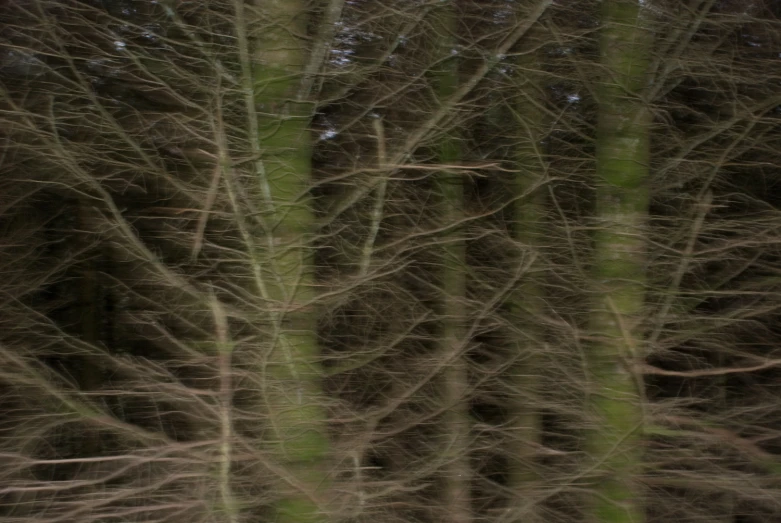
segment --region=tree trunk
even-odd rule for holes
[[[305,38],[307,27],[307,3],[300,0],[272,1],[258,0],[254,3],[262,18],[259,25],[247,28],[256,38],[244,35],[246,55],[251,54],[251,71],[248,89],[253,95],[247,106],[255,118],[249,122],[251,138],[259,161],[255,163],[265,230],[264,243],[251,250],[255,267],[257,292],[269,306],[268,317],[272,333],[269,352],[262,356],[261,371],[265,370],[262,399],[265,403],[270,431],[267,437],[286,476],[279,481],[280,496],[276,505],[276,522],[295,523],[322,521],[325,517],[319,503],[325,477],[324,462],[328,447],[325,425],[326,414],[322,399],[320,358],[316,329],[316,321],[312,240],[314,217],[307,191],[311,181],[311,142],[309,127],[312,114],[302,89],[309,55]]]
[[[590,508],[592,521],[603,523],[637,523],[644,520],[644,509],[635,477],[641,469],[642,384],[632,372],[632,362],[639,350],[641,342],[638,323],[645,296],[646,225],[649,205],[649,141],[650,113],[641,95],[645,83],[650,49],[650,34],[644,26],[645,10],[638,0],[604,0],[602,10],[603,26],[600,45],[603,77],[597,91],[599,110],[597,139],[596,206],[596,230],[593,240],[594,255],[591,275],[594,297],[588,325],[589,344],[587,362],[591,380],[588,401],[594,425],[587,438],[587,445],[597,474]]]
[[[468,523],[472,521],[471,492],[471,467],[469,462],[470,418],[469,410],[467,361],[464,352],[467,342],[465,305],[466,301],[466,247],[460,223],[464,221],[464,187],[461,173],[446,170],[438,174],[438,187],[441,197],[441,212],[442,226],[447,228],[443,239],[442,292],[442,319],[438,353],[449,362],[444,373],[443,396],[447,409],[443,426],[444,445],[446,450],[444,474],[444,501],[448,520],[454,523]],[[459,85],[458,60],[450,55],[456,44],[456,15],[451,4],[435,12],[438,43],[438,56],[445,60],[436,66],[435,77],[438,99],[444,101],[449,100]],[[437,160],[444,165],[453,165],[461,159],[459,143],[454,130],[441,135]]]
[[[539,479],[535,458],[541,439],[541,425],[539,409],[539,387],[542,334],[540,324],[544,301],[540,284],[539,246],[541,230],[545,212],[545,188],[541,186],[545,177],[545,161],[541,143],[543,119],[543,89],[538,52],[530,51],[519,57],[519,72],[516,109],[517,113],[516,130],[518,134],[516,174],[509,188],[513,200],[514,218],[512,237],[517,254],[516,267],[528,267],[511,298],[510,311],[513,332],[511,345],[515,362],[510,369],[510,384],[514,392],[510,412],[510,459],[509,482],[515,497],[515,506],[523,509],[519,521],[530,522],[540,521],[532,490]],[[525,49],[533,49],[540,44],[541,27],[537,26],[521,41]]]

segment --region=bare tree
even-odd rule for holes
[[[600,476],[595,481],[594,505],[592,519],[596,521],[642,521],[644,511],[636,482],[641,466],[640,438],[643,423],[642,408],[643,385],[631,368],[640,346],[639,323],[645,300],[646,232],[649,208],[649,150],[651,114],[642,97],[647,80],[651,32],[644,22],[647,13],[638,1],[603,2],[600,48],[603,72],[595,93],[599,112],[596,142],[596,166],[595,227],[591,275],[594,299],[586,332],[586,362],[590,382],[587,389],[587,404],[593,409],[594,427],[587,437],[586,447]]]
[[[779,310],[779,12],[774,2],[638,0],[252,1],[18,0],[0,12],[0,269],[0,516],[9,522],[244,521],[470,521],[678,521],[771,522],[779,520],[778,314]]]

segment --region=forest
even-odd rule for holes
[[[11,0],[0,3],[0,521],[8,523],[779,523],[781,510],[781,0]]]

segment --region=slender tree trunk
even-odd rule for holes
[[[443,252],[442,281],[443,315],[438,353],[450,361],[443,376],[444,403],[448,406],[443,427],[447,462],[444,471],[444,499],[448,520],[454,523],[468,523],[472,521],[471,485],[472,472],[469,459],[470,420],[468,390],[468,370],[467,361],[463,353],[467,336],[465,307],[466,297],[466,247],[462,235],[462,228],[456,225],[464,220],[464,187],[461,172],[444,171],[438,175],[438,188],[441,195],[442,225],[449,228],[445,234]],[[436,68],[437,95],[440,100],[449,100],[459,84],[458,61],[449,53],[456,45],[456,14],[451,4],[438,10],[436,21],[439,56],[446,57]],[[460,147],[454,132],[441,135],[437,160],[444,165],[453,165],[461,159]]]
[[[534,461],[538,446],[541,442],[541,425],[539,407],[540,360],[542,337],[540,323],[544,301],[540,284],[539,242],[546,204],[545,189],[542,185],[545,175],[545,161],[541,143],[541,130],[543,123],[543,90],[538,53],[531,51],[520,56],[517,101],[515,105],[517,112],[516,130],[519,138],[516,148],[518,173],[514,177],[509,190],[513,199],[514,219],[512,236],[518,254],[517,267],[528,267],[512,297],[510,314],[514,329],[513,342],[515,363],[510,370],[511,387],[516,393],[512,399],[510,415],[510,460],[509,481],[516,498],[515,505],[524,508],[520,521],[537,523],[539,511],[535,506],[531,491],[540,478]],[[533,49],[539,44],[542,30],[538,25],[521,41],[525,49]]]
[[[322,401],[321,378],[316,323],[312,238],[314,218],[307,192],[311,179],[311,143],[309,128],[312,112],[302,88],[309,57],[306,38],[308,5],[302,0],[269,1],[256,0],[255,6],[261,17],[260,23],[247,26],[248,34],[242,34],[245,61],[251,61],[251,69],[245,62],[245,73],[252,81],[245,87],[252,94],[248,103],[250,134],[258,161],[255,168],[264,218],[265,237],[262,243],[252,250],[257,292],[270,307],[268,317],[273,328],[269,352],[264,355],[260,371],[266,373],[262,393],[270,430],[267,437],[286,476],[277,485],[281,494],[276,505],[276,522],[295,523],[324,521],[321,503],[325,475],[324,462],[328,447],[325,425],[326,414]]]
[[[449,521],[456,523],[467,523],[472,521],[471,510],[471,470],[469,452],[470,429],[468,363],[463,353],[467,343],[465,304],[466,293],[465,262],[465,246],[459,228],[453,228],[446,235],[443,251],[442,285],[443,305],[442,333],[439,339],[441,357],[450,359],[444,374],[444,401],[448,408],[445,414],[444,432],[447,463],[444,470],[445,488],[445,499]],[[459,174],[444,174],[440,174],[440,187],[442,192],[444,212],[443,217],[446,224],[454,224],[463,220],[463,183]],[[440,155],[442,163],[450,163],[457,158],[445,153]],[[443,148],[455,153],[455,145],[450,143]]]
[[[639,0],[604,0],[602,10],[603,27],[600,46],[604,80],[598,86],[599,117],[597,134],[596,219],[592,275],[594,300],[588,326],[589,346],[586,357],[592,386],[588,399],[595,426],[588,434],[587,445],[597,472],[590,510],[592,521],[603,523],[637,523],[644,521],[644,510],[635,476],[641,471],[642,385],[632,371],[632,361],[640,348],[639,317],[644,304],[646,247],[645,229],[648,216],[649,141],[650,113],[640,94],[644,87],[650,50],[650,36],[642,18],[647,15]]]

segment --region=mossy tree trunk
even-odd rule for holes
[[[650,112],[642,96],[645,84],[650,51],[650,33],[643,18],[649,15],[639,0],[604,0],[602,7],[602,31],[600,45],[602,77],[597,89],[598,107],[596,194],[596,227],[593,239],[592,289],[594,296],[588,324],[587,364],[591,379],[588,401],[594,424],[587,437],[587,445],[597,476],[594,482],[590,509],[591,521],[603,523],[637,523],[644,521],[644,509],[636,479],[642,468],[641,440],[643,390],[639,379],[633,372],[632,361],[639,352],[642,341],[638,328],[645,297],[646,232],[649,202],[649,146]]]
[[[256,157],[255,170],[264,232],[251,250],[257,293],[268,306],[266,320],[271,324],[269,350],[261,356],[259,369],[264,375],[262,398],[266,409],[268,431],[265,437],[285,475],[279,482],[275,521],[282,523],[300,523],[326,520],[322,504],[327,450],[326,417],[320,381],[322,377],[316,323],[313,254],[314,215],[308,193],[311,180],[311,140],[309,127],[313,111],[305,87],[310,60],[310,45],[306,40],[308,4],[302,0],[256,0],[254,6],[261,20],[247,25],[243,34],[244,74],[247,80],[250,141]]]

